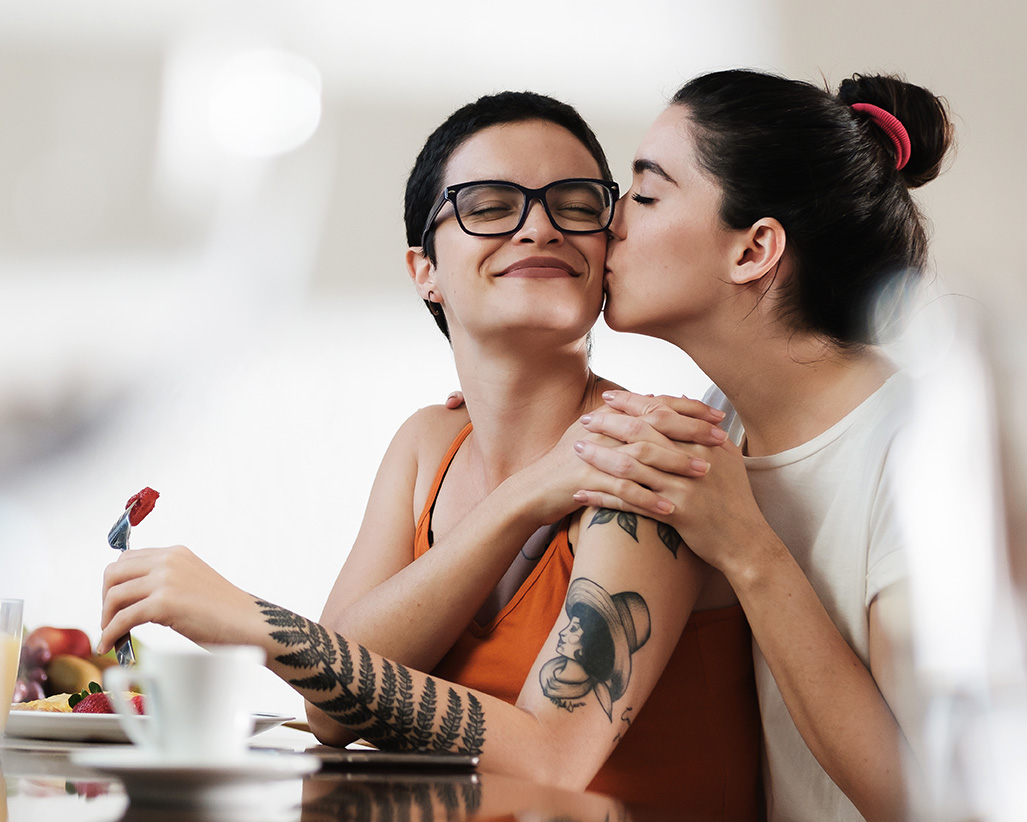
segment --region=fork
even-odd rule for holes
[[[129,539],[131,531],[130,517],[134,506],[129,505],[110,530],[107,539],[111,548],[124,552],[129,549]],[[135,659],[130,632],[127,632],[115,642],[115,653],[118,663],[123,666],[128,667],[135,664]]]

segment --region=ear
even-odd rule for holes
[[[405,256],[406,267],[420,297],[425,300],[429,299],[429,293],[435,288],[434,275],[435,269],[421,247],[409,247]]]
[[[732,281],[737,284],[745,284],[755,282],[774,269],[784,254],[786,243],[786,233],[780,222],[773,218],[761,218],[748,229],[739,233],[739,242],[732,267],[731,276]]]

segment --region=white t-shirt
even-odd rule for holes
[[[812,440],[790,450],[770,456],[745,458],[749,481],[762,513],[801,567],[839,631],[865,665],[869,666],[869,604],[880,591],[907,576],[906,560],[890,487],[892,441],[905,416],[908,380],[897,374],[834,426]],[[764,776],[770,822],[862,820],[861,815],[816,761],[796,729],[758,645],[754,642],[756,677],[765,741]],[[723,424],[733,442],[741,444],[745,432],[725,396],[714,386],[703,400],[729,414]]]

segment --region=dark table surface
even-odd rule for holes
[[[117,777],[78,765],[70,757],[76,749],[101,747],[104,743],[54,742],[8,737],[0,741],[0,822],[221,822],[225,820],[309,822],[380,820],[523,820],[533,822],[641,822],[667,818],[594,794],[564,791],[513,778],[471,770],[415,768],[357,768],[327,765],[316,772],[302,777],[253,781],[229,801],[203,802],[194,799],[188,791],[172,784],[165,799],[133,799]],[[254,737],[253,747],[270,756],[293,757],[317,745],[312,735],[303,731],[280,727]],[[127,747],[106,743],[108,749]]]

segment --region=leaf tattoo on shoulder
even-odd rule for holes
[[[588,527],[605,524],[614,521],[636,542],[638,542],[637,534],[639,517],[635,514],[630,512],[623,512],[605,508],[599,510],[593,515]],[[674,528],[662,522],[656,521],[657,533],[661,541],[674,557],[678,557],[678,549],[685,544]]]
[[[444,695],[445,705],[440,705],[437,682],[430,676],[425,676],[419,686],[413,674],[404,666],[372,654],[368,649],[327,630],[321,625],[266,601],[256,600],[266,622],[272,629],[269,636],[287,650],[273,657],[276,661],[298,671],[294,677],[283,677],[316,706],[339,722],[385,750],[422,750],[480,754],[484,746],[486,724],[483,707],[473,693],[465,692],[466,704],[458,691],[449,686]]]
[[[604,524],[616,520],[616,522],[634,541],[638,541],[637,535],[638,519],[636,514],[628,512],[623,512],[605,508],[598,510],[589,523],[589,527],[598,524]]]
[[[673,527],[662,522],[657,522],[657,532],[660,539],[673,555],[676,558],[678,554],[678,550],[684,543],[677,531]]]

